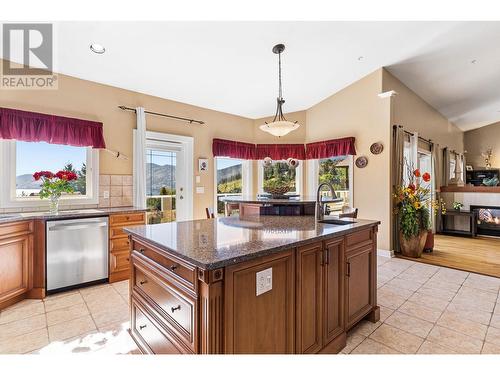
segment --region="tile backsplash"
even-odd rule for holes
[[[103,208],[112,207],[132,206],[133,186],[133,182],[132,175],[100,175],[99,184],[99,207]]]

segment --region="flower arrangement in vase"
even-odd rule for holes
[[[78,179],[76,174],[70,171],[58,171],[56,174],[49,171],[40,171],[33,174],[34,181],[42,180],[41,189],[39,193],[40,199],[46,198],[50,199],[50,213],[58,213],[59,200],[63,192],[64,193],[73,193],[74,189],[70,182]]]
[[[408,184],[397,186],[394,193],[395,205],[395,212],[398,216],[400,231],[399,236],[401,253],[405,256],[419,258],[424,248],[428,231],[430,227],[430,210],[445,209],[444,202],[432,200],[430,186],[431,175],[427,172],[422,174],[419,169],[409,168]]]

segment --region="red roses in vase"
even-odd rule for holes
[[[63,193],[73,193],[74,189],[70,182],[78,179],[78,176],[74,172],[61,170],[56,173],[53,173],[49,171],[34,172],[33,177],[36,181],[42,180],[41,189],[39,195],[41,199],[48,198],[50,199],[50,212],[55,214],[58,210],[59,199]]]

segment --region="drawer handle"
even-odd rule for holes
[[[145,250],[145,249],[142,248],[138,250],[141,254],[144,254]]]
[[[175,264],[170,266],[171,271],[174,271],[175,273],[175,271],[178,267],[179,266]]]
[[[127,221],[131,218],[128,216],[125,217]]]
[[[139,282],[141,286],[142,285],[143,285],[147,283],[149,281],[146,280],[141,281]]]
[[[129,262],[129,258],[127,256],[126,261]]]
[[[173,314],[176,310],[180,310],[181,308],[181,306],[179,305],[176,307],[172,307],[171,310]]]
[[[140,325],[139,328],[141,330],[147,327],[147,324],[143,324],[145,325]]]
[[[351,262],[347,262],[347,271],[346,276],[349,277],[350,277],[351,270],[350,263]]]

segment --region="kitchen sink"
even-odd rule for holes
[[[356,223],[356,221],[350,220],[331,219],[325,219],[323,220],[319,220],[320,223],[338,225],[346,225]]]

